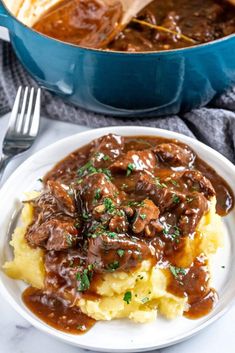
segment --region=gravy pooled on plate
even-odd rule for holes
[[[109,134],[98,139],[72,153],[56,165],[43,179],[43,190],[37,198],[27,201],[34,207],[33,220],[24,236],[31,248],[42,248],[44,252],[45,278],[43,290],[28,287],[23,295],[24,302],[33,312],[50,325],[70,333],[83,333],[95,323],[93,319],[83,313],[76,304],[81,298],[97,301],[101,298],[96,289],[105,274],[123,272],[132,273],[138,269],[145,260],[150,261],[152,267],[156,266],[162,269],[167,279],[167,291],[181,298],[187,297],[188,306],[184,313],[187,318],[198,318],[209,313],[217,301],[216,291],[210,286],[210,276],[207,256],[197,247],[203,235],[198,233],[198,224],[209,211],[211,200],[216,199],[216,210],[219,215],[224,216],[230,212],[234,203],[232,191],[225,181],[188,146],[178,141],[149,136],[125,137]],[[128,290],[122,299],[129,305],[132,293]],[[188,247],[189,239],[194,245],[193,250]],[[181,266],[184,259],[187,267]],[[193,259],[188,259],[189,254]]]

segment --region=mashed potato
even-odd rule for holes
[[[16,228],[12,237],[10,244],[14,250],[14,257],[13,261],[5,263],[3,267],[7,275],[12,278],[22,280],[37,288],[43,288],[44,284],[44,280],[45,274],[43,256],[44,258],[44,252],[40,248],[32,249],[27,243],[24,236],[28,225],[32,222],[33,214],[33,207],[28,203],[24,205],[21,217],[22,222],[22,226]],[[29,198],[34,198],[39,194],[35,192],[36,193],[30,193]]]
[[[158,313],[162,315],[168,319],[172,319],[182,315],[187,308],[187,298],[181,298],[167,292],[167,277],[163,269],[152,267],[149,261],[144,261],[139,269],[133,273],[117,272],[104,274],[103,279],[97,288],[97,293],[101,297],[96,300],[82,298],[77,303],[83,312],[97,320],[110,320],[118,318],[128,318],[136,322],[143,323],[152,321],[156,319]],[[24,236],[27,226],[32,220],[32,206],[25,204],[22,214],[22,221],[23,225],[15,230],[11,243],[14,249],[14,260],[5,264],[4,269],[9,276],[16,279],[20,279],[37,288],[43,288],[43,283],[45,274],[43,263],[43,250],[30,248],[25,240]],[[221,217],[216,214],[215,209],[215,198],[211,202],[210,210],[202,219],[197,230],[198,236],[196,241],[189,239],[187,244],[188,250],[188,257],[182,260],[182,266],[190,265],[194,256],[198,254],[203,253],[209,256],[217,251],[218,247],[223,246],[223,233]],[[131,299],[130,302],[122,300],[126,294]],[[30,197],[35,197],[35,194],[31,194]]]

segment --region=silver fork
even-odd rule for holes
[[[17,93],[14,104],[12,112],[10,117],[8,126],[6,134],[3,141],[2,150],[2,154],[0,158],[0,183],[2,178],[4,171],[7,165],[11,159],[24,152],[29,149],[32,145],[37,136],[39,128],[40,114],[40,108],[41,92],[39,88],[36,93],[34,88],[29,89],[27,86],[24,90],[20,85]]]

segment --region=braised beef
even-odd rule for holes
[[[108,135],[102,137],[98,139],[93,142],[93,146],[91,150],[91,159],[93,162],[95,167],[97,167],[97,168],[101,166],[103,167],[111,164],[111,162],[117,159],[122,153],[124,149],[124,140],[122,136],[120,136],[112,134],[108,134]]]
[[[30,201],[34,207],[34,218],[32,223],[28,228],[25,236],[28,243],[33,247],[39,246],[49,250],[54,250],[58,251],[70,248],[76,245],[79,239],[80,220],[75,210],[75,202],[73,196],[70,196],[66,190],[61,185],[61,184],[55,181],[48,181],[45,192],[40,195],[39,197],[34,200]]]
[[[141,202],[139,207],[136,208],[136,212],[132,226],[132,229],[134,233],[138,234],[144,231],[147,236],[151,236],[151,232],[149,226],[149,225],[151,221],[157,221],[160,214],[160,210],[159,209],[151,200],[145,199],[145,200]]]
[[[110,166],[110,171],[115,172],[127,171],[127,176],[133,172],[137,171],[150,170],[154,169],[156,165],[156,158],[154,154],[151,150],[145,150],[141,151],[129,151]]]
[[[121,270],[126,271],[135,268],[140,265],[142,261],[151,257],[151,252],[149,248],[145,242],[136,238],[130,238],[129,236],[122,234],[112,234],[108,233],[109,235],[104,234],[97,237],[89,239],[89,242],[87,258],[88,264],[94,265],[94,272],[113,272],[116,270]]]
[[[215,196],[215,191],[209,179],[208,179],[199,171],[191,170],[190,170],[183,172],[182,179],[187,185],[191,190],[195,190],[200,192],[204,194],[205,197],[210,198],[214,196]]]
[[[112,232],[121,233],[125,233],[128,231],[128,227],[129,225],[127,219],[127,218],[124,211],[121,213],[117,214],[112,217],[109,223],[109,230]]]
[[[109,134],[74,152],[60,162],[46,175],[42,192],[36,199],[28,201],[33,207],[33,220],[27,230],[25,237],[30,246],[44,248],[45,278],[45,293],[35,292],[35,296],[31,294],[30,301],[35,310],[39,308],[50,315],[50,304],[62,313],[69,311],[68,304],[72,306],[82,297],[97,299],[96,288],[104,273],[119,271],[133,271],[139,268],[144,260],[165,270],[168,280],[167,286],[169,291],[179,296],[188,296],[189,310],[184,314],[188,317],[198,317],[209,312],[216,301],[216,293],[210,286],[207,259],[203,258],[199,248],[190,254],[189,247],[191,241],[199,242],[203,235],[196,230],[202,218],[209,210],[212,198],[217,199],[217,212],[221,215],[227,214],[233,207],[233,194],[230,187],[213,169],[200,159],[188,146],[174,140],[169,140],[158,137],[121,137]],[[76,310],[71,315],[80,315]],[[182,269],[182,262],[188,265]],[[55,302],[53,298],[58,298],[59,303]],[[68,313],[68,320],[72,319]]]
[[[74,220],[66,221],[59,219],[52,219],[43,223],[37,227],[31,228],[26,234],[26,238],[30,245],[34,247],[37,246],[43,247],[49,250],[54,250],[58,251],[67,249],[75,246],[78,239],[78,231],[74,224]]]
[[[161,213],[167,210],[175,208],[186,199],[186,195],[178,191],[175,191],[171,189],[166,187],[162,184],[157,179],[150,177],[146,174],[142,174],[139,179],[136,185],[136,193],[141,195],[145,195],[149,197],[161,211]]]
[[[191,149],[188,147],[184,147],[184,148],[179,145],[177,145],[174,143],[166,143],[156,146],[155,150],[154,151],[157,155],[160,161],[167,164],[172,167],[175,167],[180,168],[178,167],[190,168],[193,163],[195,156]]]
[[[109,200],[109,202],[115,206],[119,204],[121,200],[119,191],[116,187],[105,174],[101,173],[93,173],[95,174],[88,175],[84,178],[80,184],[78,184],[76,188],[77,192],[77,197],[81,202],[82,208],[85,212],[91,214],[94,210],[94,213],[103,214],[106,210],[105,205],[105,201]]]

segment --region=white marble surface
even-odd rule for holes
[[[84,351],[75,347],[69,346],[58,341],[40,332],[29,324],[16,313],[14,311],[9,304],[0,297],[0,353],[57,353],[83,353]],[[235,353],[235,304],[225,316],[196,336],[185,342],[171,347],[159,350],[158,353],[207,353],[211,352],[216,353]],[[42,119],[40,135],[31,150],[13,161],[8,168],[5,175],[5,179],[12,173],[17,166],[21,164],[23,160],[36,151],[49,144],[56,141],[61,138],[68,136],[77,132],[86,130],[88,128],[59,122],[55,122],[47,119]],[[0,142],[3,137],[7,122],[7,116],[0,119]]]

